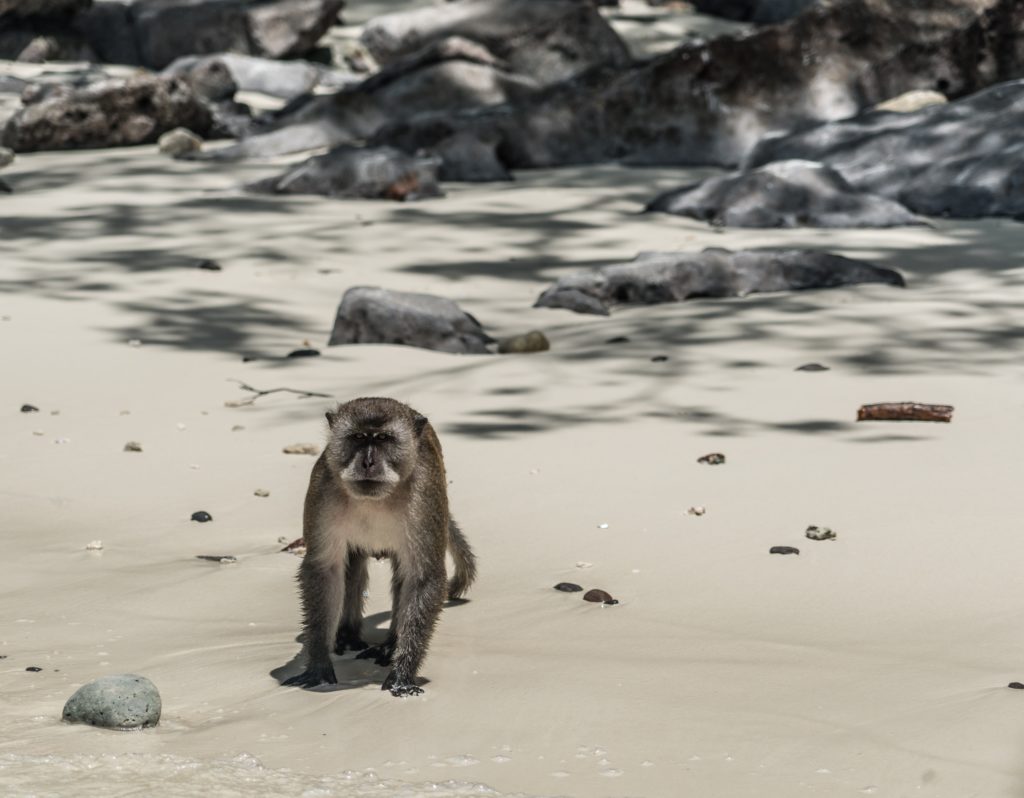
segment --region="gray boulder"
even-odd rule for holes
[[[483,45],[516,72],[546,86],[567,79],[598,65],[627,66],[631,61],[625,44],[597,11],[592,0],[458,0],[449,3],[393,13],[372,19],[365,27],[360,39],[375,59],[383,65],[409,55],[436,41],[452,36],[460,36]]]
[[[650,203],[646,210],[682,215],[723,226],[763,228],[821,227],[844,228],[874,227],[878,228],[922,224],[920,220],[896,201],[855,189],[836,171],[819,163],[798,160],[772,162],[752,171],[732,173],[664,193]]]
[[[79,688],[65,704],[62,715],[64,721],[75,723],[84,723],[105,728],[124,730],[134,730],[157,725],[161,716],[162,704],[158,690],[149,679],[133,674],[123,674],[102,677]]]
[[[284,194],[315,194],[338,198],[388,199],[406,201],[442,196],[437,180],[438,163],[435,159],[414,157],[392,148],[362,148],[344,145],[322,155],[313,157],[279,175],[251,184],[249,190],[259,193]]]
[[[753,167],[784,159],[805,158],[826,163],[856,188],[894,199],[915,212],[926,215],[971,218],[986,216],[1024,217],[1024,81],[1013,81],[992,87],[962,99],[908,113],[872,112],[850,119],[822,125],[788,135],[765,139],[752,152],[748,164]]]
[[[183,126],[204,137],[211,127],[212,118],[208,109],[182,80],[142,75],[131,79],[106,81],[73,90],[62,88],[44,93],[38,101],[24,107],[9,119],[0,138],[0,143],[18,152],[80,148],[123,146],[155,142],[164,132]]]
[[[613,304],[644,305],[681,301],[694,297],[721,297],[744,296],[751,293],[828,288],[861,283],[876,282],[902,287],[905,281],[897,272],[833,254],[810,250],[751,250],[735,252],[718,248],[708,248],[699,253],[671,252],[641,252],[633,261],[581,272],[561,278],[538,298],[535,307],[563,308],[583,313],[608,315]]]
[[[772,24],[785,21],[799,14],[819,0],[692,0],[694,7],[698,12],[738,21],[747,21],[762,24]]]
[[[448,299],[427,294],[401,292],[372,287],[353,287],[346,292],[339,306],[328,345],[370,343],[406,345],[453,353],[486,354],[486,345],[493,342],[474,317],[460,309],[456,303]]]
[[[364,78],[351,72],[301,60],[282,61],[268,58],[232,53],[220,53],[209,56],[187,56],[177,59],[162,72],[163,76],[182,76],[191,81],[196,79],[189,76],[205,74],[214,64],[221,64],[228,72],[237,90],[257,92],[289,100],[311,92],[317,87],[338,89],[360,83]]]

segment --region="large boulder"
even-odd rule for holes
[[[763,27],[741,38],[724,37],[685,45],[633,69],[595,70],[540,95],[498,108],[452,116],[444,122],[455,133],[498,140],[497,149],[506,168],[542,167],[616,159],[636,164],[711,164],[735,167],[763,135],[803,125],[847,118],[879,102],[912,89],[934,89],[957,97],[1000,81],[1024,75],[1024,4],[1017,0],[847,0],[816,5],[786,23]],[[380,132],[379,141],[412,150],[437,145],[438,118],[411,118]]]
[[[1024,217],[1024,85],[1024,81],[1014,81],[992,87],[963,99],[907,113],[875,111],[847,120],[825,124],[795,133],[763,140],[750,155],[749,166],[754,167],[780,160],[802,158],[825,162],[856,188],[894,199],[918,214],[972,218],[986,216]]]
[[[62,715],[64,721],[72,723],[84,723],[100,727],[121,730],[135,730],[157,725],[161,716],[162,702],[156,686],[146,677],[133,674],[122,674],[101,677],[79,688],[66,702]]]
[[[645,305],[681,301],[693,297],[721,297],[744,296],[751,293],[829,288],[853,284],[873,282],[904,286],[903,278],[895,271],[829,253],[811,250],[751,250],[735,252],[718,248],[708,248],[699,253],[673,252],[641,252],[633,261],[581,272],[561,278],[538,298],[535,307],[563,308],[583,313],[608,315],[613,305]]]
[[[392,148],[365,149],[345,145],[320,156],[315,156],[279,175],[251,184],[250,190],[262,193],[285,194],[315,194],[338,198],[391,199],[405,201],[442,196],[437,181],[438,163],[434,159],[413,157]]]
[[[920,224],[921,220],[896,201],[854,188],[834,169],[815,162],[796,160],[774,162],[752,171],[732,173],[664,193],[649,204],[647,210],[682,215],[723,226],[762,228],[822,227],[841,228],[873,227],[878,228]]]
[[[392,291],[373,287],[354,287],[347,290],[340,304],[328,345],[370,343],[407,345],[453,353],[484,354],[488,352],[486,346],[494,340],[485,333],[477,320],[449,299],[427,294]]]
[[[219,53],[206,56],[185,56],[177,59],[161,72],[166,76],[181,76],[192,82],[208,73],[218,64],[226,69],[237,89],[243,91],[257,92],[289,100],[309,93],[318,88],[338,89],[359,83],[364,79],[346,70],[330,68],[324,65],[299,59],[286,61],[234,53]]]
[[[631,61],[625,44],[597,11],[592,0],[458,0],[449,3],[393,13],[372,19],[365,27],[360,40],[381,64],[391,63],[436,41],[452,36],[460,36],[484,45],[514,71],[546,85],[565,80],[598,65],[627,66]]]
[[[24,107],[9,119],[0,138],[1,143],[17,152],[133,145],[155,142],[164,132],[183,126],[204,137],[209,131],[213,121],[209,110],[182,80],[141,75],[132,79],[106,81],[73,90],[60,87],[42,94],[39,100]]]

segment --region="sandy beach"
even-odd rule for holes
[[[1024,692],[1006,686],[1024,678],[1018,452],[1024,429],[1024,227],[1012,220],[931,220],[928,226],[883,230],[734,230],[640,210],[657,193],[718,172],[712,169],[588,167],[522,172],[513,183],[445,184],[447,197],[416,203],[248,195],[240,187],[299,159],[229,165],[173,161],[149,147],[21,155],[2,175],[15,192],[0,196],[0,489],[5,555],[0,562],[0,794],[16,796],[280,796],[857,796],[1007,797],[1024,795]],[[301,508],[313,457],[282,453],[289,444],[324,442],[324,412],[337,400],[373,395],[399,398],[429,416],[443,442],[454,512],[480,556],[481,575],[465,604],[446,608],[423,670],[425,695],[399,700],[380,690],[384,669],[348,656],[336,659],[337,689],[307,691],[279,685],[298,668],[300,607],[294,578],[300,559],[280,549],[301,534]],[[618,309],[606,318],[530,306],[558,276],[651,251],[707,248],[815,247],[899,270],[908,287],[876,285]],[[388,345],[325,346],[342,293],[357,284],[433,293],[454,299],[496,337],[542,329],[552,350],[531,355],[467,356]],[[61,706],[80,684],[110,673],[142,673],[160,688],[164,710],[159,727],[129,734],[61,723]],[[861,404],[905,400],[954,405],[951,424],[856,422]],[[389,610],[387,563],[372,563],[368,620],[383,638]],[[551,588],[562,580],[608,591],[621,603],[602,607]],[[805,539],[807,525],[831,526],[836,540]],[[239,385],[327,395],[280,392],[255,398]],[[799,557],[768,554],[777,545],[799,547]],[[722,466],[697,463],[708,452],[724,453]],[[321,357],[285,358],[306,345]],[[231,565],[196,558],[231,554]],[[797,371],[813,361],[829,371]]]

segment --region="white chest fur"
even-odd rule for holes
[[[391,510],[385,502],[366,500],[350,502],[344,507],[339,505],[332,508],[320,518],[322,539],[324,544],[317,559],[342,567],[349,548],[361,549],[369,554],[402,554],[406,548],[406,525],[404,516]]]

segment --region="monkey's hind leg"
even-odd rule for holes
[[[424,658],[447,592],[442,550],[439,560],[440,568],[406,575],[402,582],[397,611],[396,641],[392,658],[392,669],[382,684],[382,689],[390,691],[393,696],[419,695],[424,691],[415,682],[420,665]]]
[[[334,653],[343,654],[346,650],[359,651],[365,650],[369,646],[362,638],[361,629],[365,600],[364,596],[368,582],[367,556],[365,552],[350,548],[347,555],[345,569],[345,583],[342,614],[335,641]]]
[[[392,601],[391,619],[387,636],[382,644],[372,646],[362,651],[356,656],[360,659],[373,659],[377,665],[385,667],[391,665],[397,636],[397,622],[403,583],[400,565],[396,555],[391,555],[392,579],[391,585]]]
[[[286,686],[314,687],[322,684],[336,684],[337,680],[330,657],[330,653],[338,627],[342,598],[342,575],[338,567],[315,565],[306,557],[299,568],[299,577],[304,615],[304,635],[307,658],[306,670],[282,683]]]

